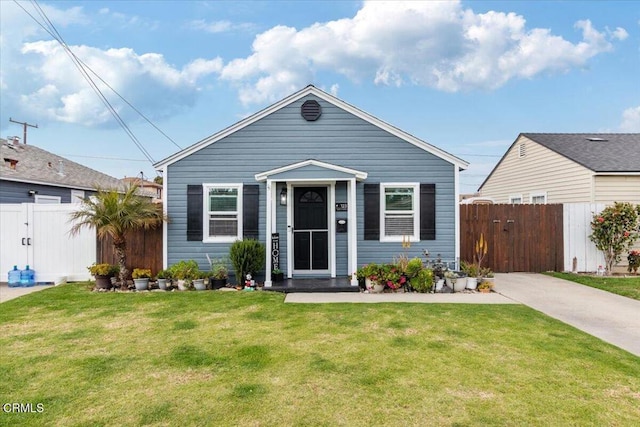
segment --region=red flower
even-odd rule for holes
[[[628,237],[630,233],[627,231],[624,232],[624,237]]]
[[[598,217],[598,222],[602,223],[604,222],[604,218],[602,217]]]

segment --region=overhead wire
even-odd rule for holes
[[[76,55],[67,44],[57,29],[37,2],[36,0],[31,0],[31,2],[37,12],[47,25],[43,24],[20,4],[15,0],[14,1],[17,5],[60,44],[71,59],[74,65],[78,70],[117,122],[137,147],[152,165],[155,161],[153,158],[119,114],[89,74],[89,71],[117,96],[178,148],[183,149],[177,143],[157,126],[140,111],[127,100]]]

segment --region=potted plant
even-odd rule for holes
[[[171,272],[167,269],[163,269],[158,272],[156,276],[158,287],[159,289],[163,290],[167,290],[167,287],[168,283],[171,279]]]
[[[107,263],[103,263],[97,264],[95,263],[87,268],[92,276],[96,279],[96,289],[110,289],[112,285],[111,278],[118,274],[119,270],[118,265],[112,265]]]
[[[272,276],[272,281],[277,282],[282,282],[284,279],[284,275],[283,271],[277,268],[276,268],[272,270],[271,278]]]
[[[369,263],[360,268],[357,273],[357,277],[363,277],[365,280],[365,286],[367,290],[372,291],[378,293],[383,291],[385,285],[382,281],[381,266],[375,263]]]
[[[211,289],[218,289],[222,288],[227,285],[228,273],[228,268],[224,259],[219,259],[212,263],[211,274],[210,281]]]
[[[465,273],[467,277],[466,278],[466,288],[473,290],[477,288],[479,274],[478,267],[475,263],[469,263],[462,261],[460,267],[461,271]]]
[[[205,283],[205,279],[209,276],[208,272],[201,271],[196,269],[193,273],[192,280],[193,286],[196,290],[200,291],[205,290],[207,289],[207,285]]]
[[[229,258],[234,268],[237,287],[245,285],[243,282],[248,274],[254,275],[263,269],[266,254],[264,245],[255,239],[236,240],[231,246],[229,252]]]
[[[483,293],[487,293],[491,292],[492,287],[493,289],[494,283],[491,281],[482,281],[477,287],[478,290]]]
[[[134,268],[132,274],[132,278],[133,278],[136,290],[147,290],[149,285],[149,281],[151,276],[151,270],[149,269],[138,268]]]
[[[421,268],[415,276],[410,279],[411,286],[416,292],[425,293],[429,292],[433,287],[433,281],[434,277],[433,272],[430,268]]]
[[[396,291],[402,288],[406,282],[406,277],[403,273],[400,266],[396,264],[385,264],[382,268],[382,283],[387,287],[395,291]]]
[[[198,271],[198,263],[194,260],[181,260],[175,264],[170,267],[170,271],[173,279],[177,281],[178,288],[181,290],[188,290],[191,286],[195,271]]]
[[[444,274],[446,284],[455,292],[459,292],[465,289],[466,285],[466,281],[458,280],[460,276],[456,272],[452,271],[446,271]]]
[[[493,271],[489,268],[488,267],[486,268],[482,268],[479,273],[480,278],[481,276],[480,284],[484,283],[488,283],[490,284],[490,288],[493,288],[494,282],[494,275]]]

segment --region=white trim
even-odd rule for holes
[[[529,196],[529,202],[530,204],[534,204],[533,198],[536,197],[544,197],[544,201],[541,203],[537,203],[540,204],[547,204],[547,192],[545,191],[541,191],[543,192],[531,192]]]
[[[161,168],[174,163],[196,152],[205,147],[222,139],[299,100],[308,95],[313,95],[342,109],[369,123],[386,131],[391,134],[455,165],[461,169],[466,169],[469,163],[428,143],[417,138],[369,114],[311,85],[301,90],[242,120],[184,149],[154,164],[154,168]]]
[[[454,255],[456,259],[456,269],[459,269],[460,265],[461,247],[460,239],[461,235],[460,222],[460,208],[457,202],[460,198],[459,189],[459,169],[454,167],[454,198],[453,202],[454,208],[454,242],[455,246]],[[438,206],[436,202],[436,210]],[[436,212],[436,218],[438,217]]]
[[[523,204],[524,202],[524,200],[522,194],[515,194],[513,195],[509,195],[508,200],[509,198],[509,204]],[[517,199],[521,200],[518,202],[520,203],[516,203],[512,200]]]
[[[302,168],[308,166],[315,166],[347,174],[354,175],[359,180],[365,180],[368,175],[367,173],[353,169],[340,166],[312,159],[308,159],[297,163],[284,166],[274,169],[256,174],[254,178],[258,181],[265,181],[269,176]]]
[[[328,189],[329,193],[328,196],[329,200],[328,207],[328,221],[329,243],[330,246],[328,256],[330,275],[331,279],[336,277],[336,234],[334,229],[336,220],[335,209],[335,181],[329,185]]]
[[[34,202],[38,204],[60,204],[61,202],[61,196],[41,195],[36,194],[35,196],[34,194]]]
[[[71,203],[81,203],[85,197],[85,190],[71,189]]]
[[[162,200],[163,210],[166,216],[168,213],[168,167],[162,167],[162,175],[163,179]],[[168,221],[163,221],[162,225],[163,229],[163,269],[168,269]]]
[[[356,276],[358,255],[357,254],[357,232],[356,197],[356,179],[352,178],[348,183],[347,193],[348,213],[348,273],[351,274],[351,286],[358,286],[358,281]]]
[[[287,182],[288,192],[287,190],[288,200],[287,206],[288,214],[287,226],[290,237],[287,250],[288,266],[289,279],[294,274],[302,276],[307,275],[318,275],[327,274],[334,279],[335,275],[336,254],[335,245],[335,232],[334,228],[335,216],[335,193],[335,181],[296,180]],[[329,239],[328,244],[329,246],[327,254],[328,260],[328,268],[324,270],[294,270],[294,266],[293,262],[295,250],[293,240],[293,220],[295,199],[293,193],[295,187],[307,187],[312,186],[323,187],[327,189],[327,222],[328,220],[327,229]],[[329,202],[333,199],[333,203]]]
[[[266,223],[265,227],[266,231],[266,248],[265,253],[266,257],[265,266],[265,278],[264,287],[271,287],[272,285],[271,275],[272,271],[272,263],[271,254],[272,238],[271,234],[274,232],[275,226],[275,206],[272,188],[275,183],[270,180],[267,180],[266,185],[266,217],[265,219]]]
[[[627,175],[632,176],[640,176],[640,171],[628,172],[623,172],[625,171],[621,172],[596,172],[592,175],[597,176],[623,176]]]
[[[412,213],[413,215],[413,235],[408,236],[411,242],[420,242],[420,182],[382,182],[380,185],[380,233],[379,242],[402,242],[406,236],[385,236],[385,216],[386,204],[385,189],[388,187],[413,187],[413,200],[414,204]]]
[[[203,230],[202,243],[232,243],[237,240],[241,240],[243,235],[242,221],[243,215],[243,183],[203,183],[203,210],[202,214],[203,218]],[[237,211],[236,209],[237,233],[235,236],[229,236],[211,237],[209,231],[209,214],[208,205],[209,189],[213,189],[215,188],[233,188],[237,189]]]

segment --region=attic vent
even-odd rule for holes
[[[519,157],[521,158],[525,157],[526,153],[526,145],[525,143],[521,143],[520,145],[519,143]]]
[[[316,121],[320,117],[322,113],[320,104],[314,100],[305,101],[301,107],[301,114],[303,118],[307,121]]]
[[[609,140],[598,137],[588,137],[587,140],[595,142],[605,142]]]
[[[11,169],[15,170],[18,162],[18,160],[8,158],[4,158],[5,165]]]

